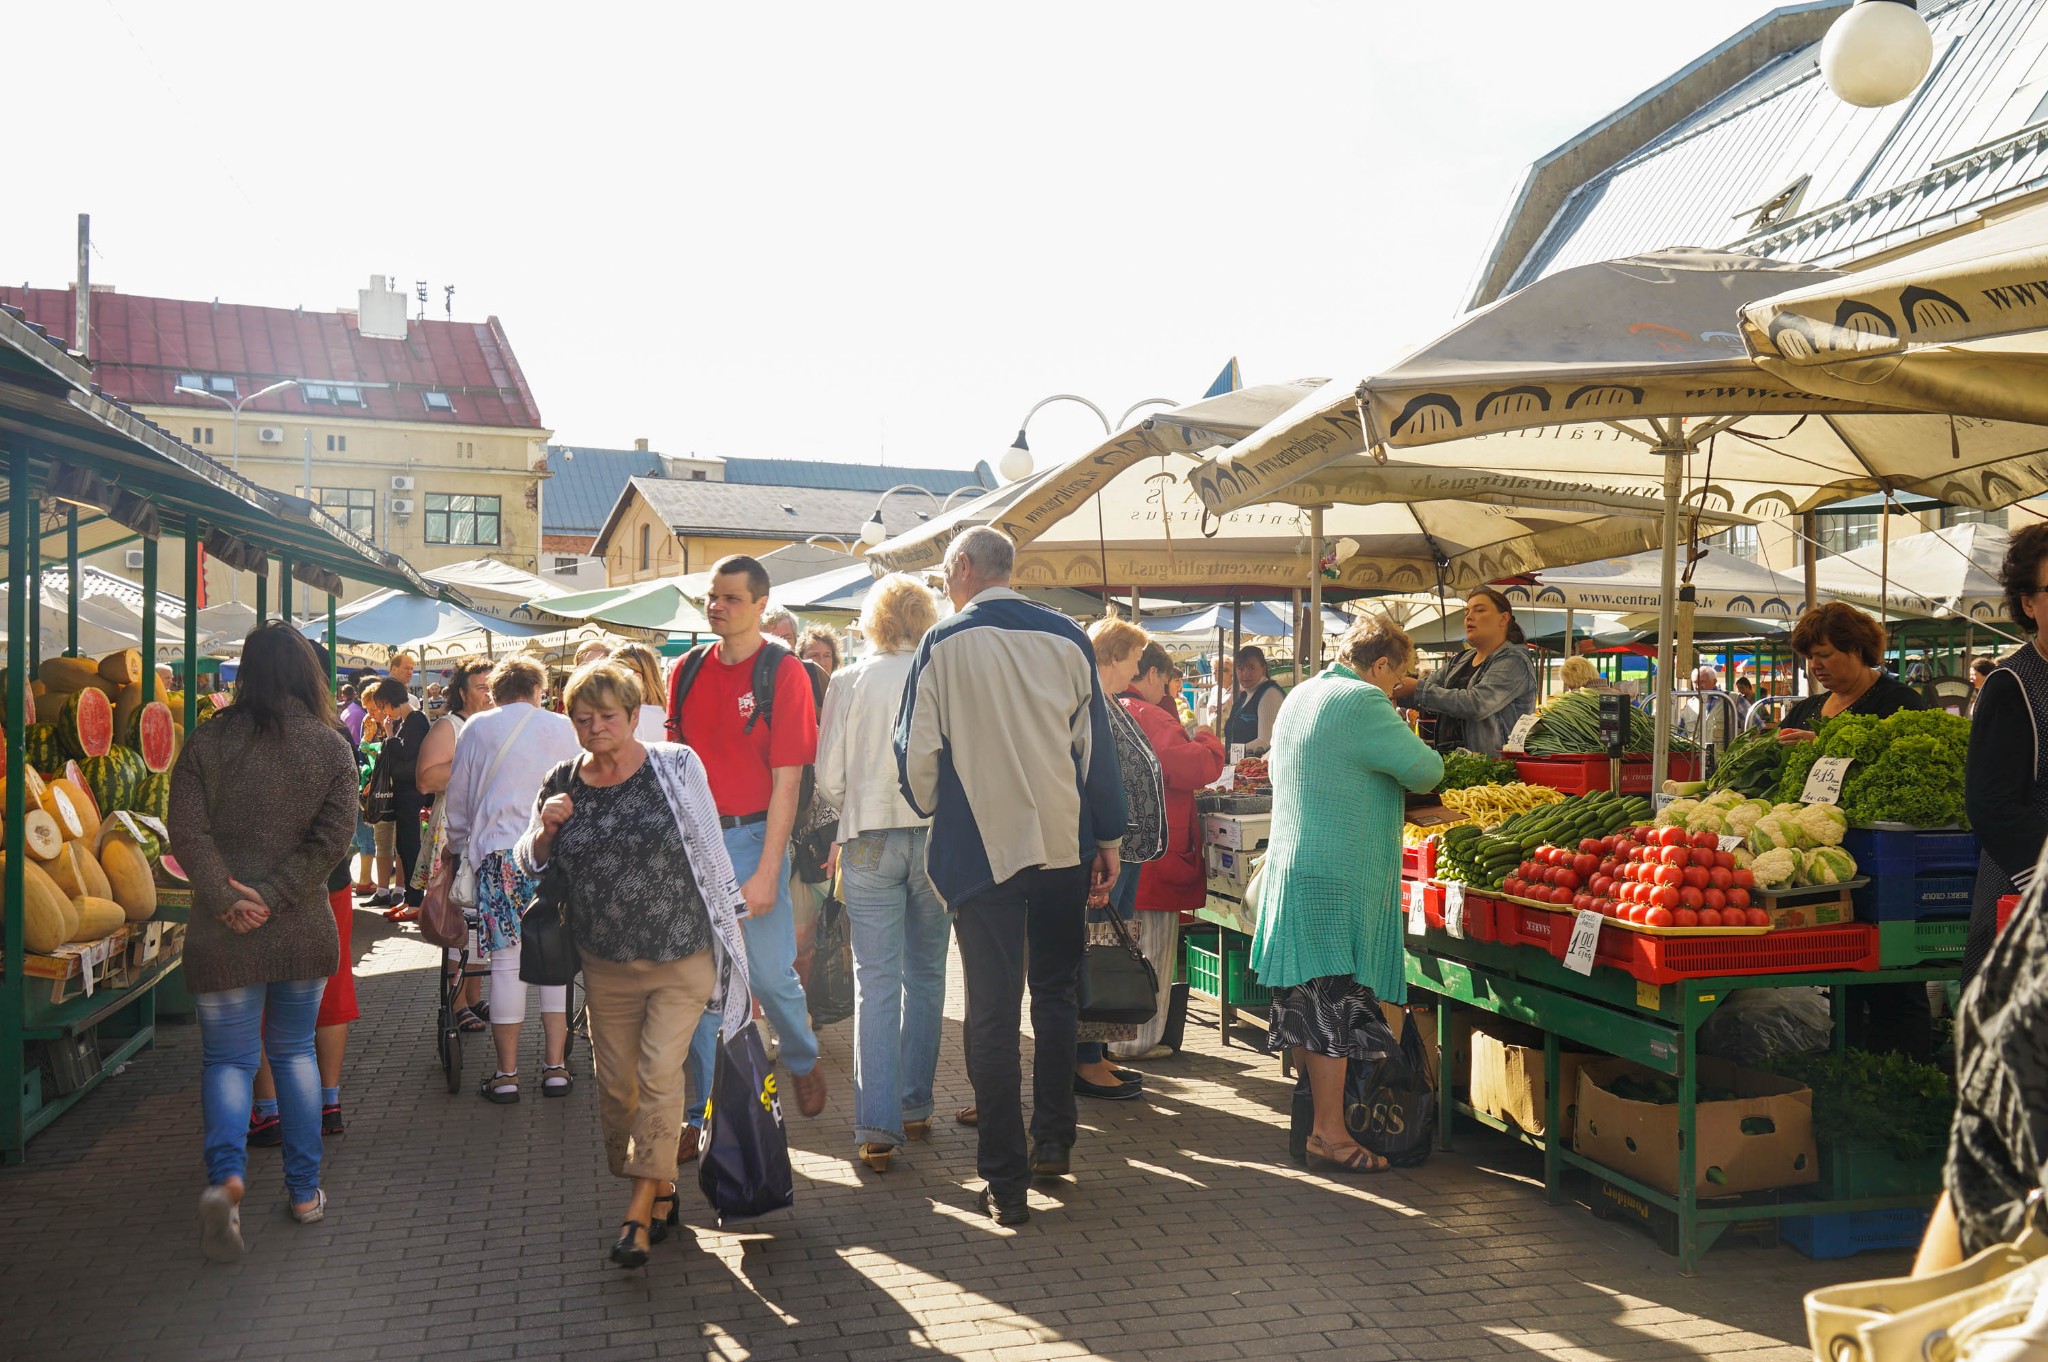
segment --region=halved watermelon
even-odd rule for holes
[[[151,773],[159,773],[169,770],[176,756],[175,718],[167,703],[151,702],[142,706],[136,714],[129,744],[140,752],[144,764]]]
[[[112,704],[104,692],[88,688],[74,693],[66,700],[57,726],[59,740],[71,756],[81,758],[106,755],[114,743]]]
[[[96,823],[104,819],[104,812],[100,808],[87,780],[83,769],[76,760],[70,760],[65,763],[61,776],[72,783],[79,795],[92,804],[92,819]]]
[[[182,883],[187,881],[187,876],[173,856],[168,853],[163,853],[158,860],[158,868],[171,877]]]

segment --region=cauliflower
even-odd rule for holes
[[[1735,868],[1742,869],[1752,868],[1756,855],[1746,846],[1737,847],[1732,853],[1735,863]]]
[[[1743,803],[1732,808],[1725,814],[1723,831],[1728,835],[1746,837],[1763,815],[1763,810],[1753,803]]]
[[[1732,789],[1724,789],[1715,792],[1701,801],[1705,805],[1725,810],[1730,809],[1743,801],[1743,797],[1739,791]]]
[[[1808,885],[1840,884],[1856,876],[1856,865],[1850,854],[1837,846],[1819,846],[1804,853],[1799,882]]]
[[[1656,816],[1655,827],[1684,826],[1693,811],[1699,807],[1700,801],[1693,799],[1678,799],[1665,806]]]
[[[1792,849],[1780,846],[1758,854],[1750,866],[1757,887],[1767,889],[1790,885],[1803,867],[1800,859]]]
[[[1782,802],[1773,805],[1769,812],[1781,816],[1797,817],[1802,810],[1804,805],[1794,802]]]
[[[1760,855],[1773,849],[1788,848],[1795,845],[1793,833],[1782,817],[1774,813],[1761,818],[1754,824],[1745,842],[1750,850]]]
[[[1703,803],[1689,814],[1685,824],[1686,831],[1693,833],[1706,831],[1721,834],[1724,830],[1724,815],[1721,809],[1709,804]]]
[[[1803,809],[1796,821],[1799,828],[1814,846],[1832,847],[1841,845],[1847,826],[1847,818],[1836,805],[1814,804]]]

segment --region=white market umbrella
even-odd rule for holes
[[[1970,620],[1998,625],[2005,622],[2005,599],[1998,577],[2011,541],[2010,531],[1988,523],[1967,523],[1909,536],[1822,559],[1816,565],[1816,585],[1829,595],[1854,602],[1879,606],[1887,613]]]
[[[1664,600],[1661,583],[1661,554],[1646,552],[1539,571],[1533,584],[1512,584],[1501,587],[1512,603],[1537,608],[1582,610],[1629,614],[1660,611]],[[1709,615],[1793,621],[1803,612],[1803,582],[1718,548],[1700,550],[1692,574],[1696,610]]]

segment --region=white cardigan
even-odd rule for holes
[[[893,745],[894,730],[915,657],[913,652],[872,655],[833,674],[820,722],[816,769],[820,799],[841,812],[836,841],[849,842],[865,832],[926,827],[930,821],[918,815],[903,797]]]

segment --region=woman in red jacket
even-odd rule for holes
[[[1119,702],[1142,729],[1157,757],[1165,786],[1166,849],[1162,857],[1142,865],[1136,893],[1134,922],[1141,947],[1157,973],[1160,993],[1158,1009],[1133,1040],[1109,1047],[1121,1058],[1158,1059],[1173,1052],[1159,1045],[1165,1026],[1181,912],[1199,909],[1205,901],[1207,877],[1195,794],[1220,776],[1228,758],[1221,741],[1207,730],[1191,733],[1183,725],[1170,695],[1177,685],[1175,665],[1157,642],[1148,644],[1140,658],[1138,674]]]

